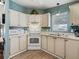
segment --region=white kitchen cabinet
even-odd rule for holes
[[[48,12],[47,14],[43,14],[42,17],[41,23],[41,27],[50,27],[50,14]]]
[[[70,10],[70,17],[72,25],[79,25],[79,3],[75,4],[69,6]]]
[[[19,17],[19,12],[12,10],[9,11],[10,19],[10,26],[19,26],[19,18],[18,15]]]
[[[48,42],[48,51],[52,53],[54,53],[54,48],[55,48],[54,44],[55,42],[54,38],[49,36],[48,38],[47,36]]]
[[[28,25],[29,15],[19,12],[21,13],[18,15],[20,15],[19,18],[19,26],[24,27],[28,27]]]
[[[79,59],[79,41],[71,40],[67,40],[66,43],[66,59]]]
[[[64,55],[65,47],[65,40],[61,38],[55,38],[55,54],[63,58],[64,58],[64,57],[65,53]]]
[[[47,41],[47,37],[46,36],[42,36],[42,49],[47,50],[47,43],[48,45]]]
[[[4,5],[0,5],[0,24],[2,24],[2,14],[6,14],[4,12]]]
[[[27,39],[26,35],[23,35],[19,37],[20,43],[20,51],[23,51],[27,49]]]
[[[41,23],[42,15],[30,15],[29,18],[29,24],[37,23],[41,24],[40,21]]]
[[[19,40],[17,35],[13,35],[15,36],[10,36],[10,54],[11,56],[14,55],[19,52]]]

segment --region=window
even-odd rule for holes
[[[61,32],[62,31],[67,32],[68,30],[69,17],[69,16],[68,12],[65,12],[63,13],[52,15],[52,31],[56,31]]]

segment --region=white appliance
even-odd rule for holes
[[[31,19],[32,21],[32,23],[31,21],[29,25],[29,29],[28,42],[28,49],[31,50],[36,50],[41,48],[41,37],[40,32],[41,34],[41,29],[40,22],[36,22]],[[37,20],[38,20],[38,19],[37,18]]]
[[[40,33],[29,33],[29,35],[28,39],[29,37],[28,42],[28,49],[32,50],[36,49],[40,49],[41,45],[41,40],[40,35],[41,37]]]

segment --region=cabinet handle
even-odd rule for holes
[[[64,40],[67,42],[69,40]]]
[[[55,37],[53,37],[53,39],[58,39]]]

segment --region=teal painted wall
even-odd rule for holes
[[[65,4],[55,7],[50,8],[42,11],[44,11],[44,13],[50,13],[51,15],[51,28],[50,28],[52,32],[52,15],[59,13],[58,12],[62,13],[65,12],[69,12],[69,5],[71,5],[79,2],[79,1],[74,1],[76,2],[73,2]],[[70,18],[69,16],[68,28],[69,33],[71,29],[70,25],[71,27],[71,23]]]
[[[9,8],[12,9],[16,10],[17,11],[18,11],[29,14],[29,12],[30,14],[33,9],[34,8],[27,8],[16,3],[10,0]],[[35,9],[37,12],[41,14],[45,12],[41,9]]]
[[[52,14],[54,14],[58,13],[59,10],[61,14],[63,12],[69,11],[69,5],[71,5],[79,2],[79,1],[74,1],[76,2],[73,2],[65,4],[55,7],[53,7],[48,9],[42,10],[45,12],[43,13],[48,13],[48,12]]]
[[[59,10],[61,14],[61,12],[69,11],[68,4],[64,4],[66,5],[63,5],[51,8],[45,10],[44,9],[45,13],[49,13],[48,12],[52,14],[54,14],[58,13]]]

